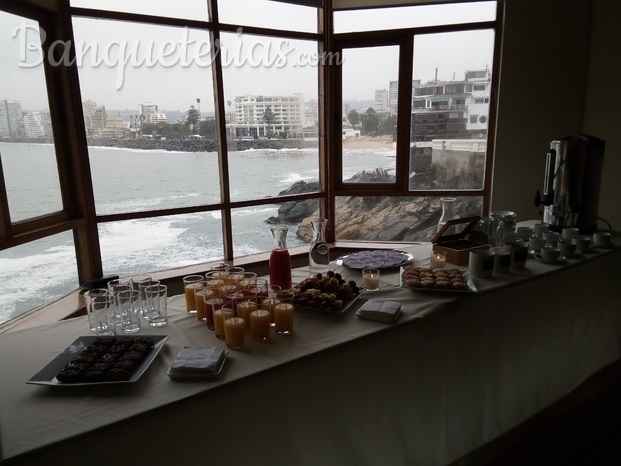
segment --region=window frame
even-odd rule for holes
[[[221,60],[218,54],[212,67],[221,195],[220,203],[187,207],[103,215],[96,215],[77,66],[54,68],[44,59],[44,67],[63,207],[61,211],[40,217],[11,223],[4,181],[0,176],[0,251],[62,232],[72,230],[74,237],[79,285],[104,274],[97,226],[102,223],[201,212],[222,211],[223,259],[230,263],[241,258],[234,257],[231,212],[239,208],[310,199],[318,199],[321,214],[334,226],[336,199],[343,196],[406,196],[410,197],[456,195],[463,196],[479,196],[483,198],[483,212],[489,212],[491,196],[496,114],[504,0],[497,0],[496,20],[490,21],[385,31],[371,31],[333,34],[332,2],[314,0],[289,2],[317,6],[318,33],[311,33],[244,26],[244,34],[318,41],[318,53],[336,54],[347,48],[392,45],[400,46],[398,82],[412,82],[413,42],[416,35],[484,29],[495,30],[487,151],[483,188],[476,190],[410,190],[408,181],[412,91],[411,86],[399,86],[396,155],[397,179],[391,184],[366,184],[346,183],[342,182],[342,142],[341,131],[342,67],[323,64],[318,65],[319,161],[319,192],[231,202],[229,192],[226,110]],[[219,23],[216,0],[208,0],[210,21],[200,21],[72,7],[65,2],[18,0],[1,6],[3,11],[36,20],[48,35],[43,50],[47,54],[47,45],[56,40],[73,42],[72,17],[84,17],[203,29],[209,31],[212,47],[222,32],[237,32],[238,25]],[[327,242],[335,243],[335,227],[327,231]],[[176,270],[176,276],[184,275],[184,270]],[[256,260],[266,262],[266,254]]]

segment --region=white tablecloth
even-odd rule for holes
[[[42,327],[0,335],[0,451],[6,464],[137,464],[161,464],[346,465],[443,465],[510,429],[573,389],[595,371],[619,358],[619,313],[621,304],[621,250],[598,251],[556,267],[529,258],[527,268],[476,282],[479,293],[416,292],[399,287],[399,270],[382,273],[382,289],[369,296],[402,302],[406,311],[395,326],[358,319],[353,312],[367,296],[341,316],[297,311],[294,336],[276,336],[268,343],[250,342],[245,351],[232,351],[219,379],[208,381],[171,381],[165,372],[183,346],[224,346],[204,325],[185,313],[183,295],[169,298],[170,322],[161,329],[145,329],[144,333],[171,335],[165,347],[137,383],[109,387],[46,387],[24,383],[80,335],[89,334],[85,317]],[[429,244],[413,248],[418,264],[428,264]],[[304,278],[306,271],[295,270],[295,279]],[[358,271],[342,271],[356,279]]]

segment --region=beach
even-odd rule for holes
[[[392,136],[367,137],[363,136],[355,139],[353,138],[343,140],[343,149],[393,149],[393,140]]]

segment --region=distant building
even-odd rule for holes
[[[149,121],[150,115],[154,115],[159,113],[158,106],[155,104],[147,103],[139,104],[138,109],[138,114],[142,122],[143,121]]]
[[[388,100],[388,107],[393,113],[397,113],[398,101],[398,81],[389,81]],[[414,88],[422,83],[420,79],[415,79],[417,80],[412,80],[412,85],[413,93],[414,95]]]
[[[479,139],[485,137],[487,128],[487,118],[489,110],[490,77],[488,70],[466,72],[464,81],[436,81],[424,84],[419,84],[414,87],[412,99],[412,126],[411,133],[413,143],[429,142],[435,139]]]
[[[105,138],[119,138],[123,136],[125,132],[126,128],[124,121],[122,116],[118,115],[114,116],[115,115],[106,114],[106,123],[101,135]]]
[[[227,125],[228,130],[237,137],[264,137],[270,134],[277,135],[284,132],[290,137],[297,137],[302,131],[304,124],[305,107],[302,94],[295,94],[291,96],[270,96],[254,95],[236,96],[234,100],[234,106],[232,114],[232,119]],[[269,123],[264,117],[268,109],[273,116],[273,122]]]
[[[39,139],[51,137],[51,122],[49,113],[37,112],[25,113],[23,121],[25,132],[25,136],[30,139]]]
[[[21,108],[21,104],[19,101],[5,100],[0,100],[0,138],[19,138],[24,136],[24,132],[23,113]]]
[[[314,128],[318,127],[319,121],[319,106],[317,100],[312,99],[304,102],[304,119],[303,126],[306,128]]]
[[[146,116],[145,121],[155,124],[161,122],[167,122],[167,117],[165,113],[151,113]]]
[[[378,112],[386,112],[389,108],[388,104],[389,100],[389,92],[385,89],[376,89],[375,92],[375,98],[374,109]]]

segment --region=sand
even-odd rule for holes
[[[343,148],[350,149],[382,148],[387,149],[393,149],[393,141],[391,136],[382,136],[380,137],[361,137],[357,139],[349,139],[343,140]]]

